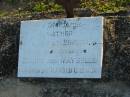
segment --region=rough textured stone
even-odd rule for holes
[[[130,77],[130,17],[105,17],[104,26],[104,51],[103,64],[102,75],[102,79],[57,79],[37,78],[39,79],[33,78],[17,78],[16,73],[17,75],[18,53],[19,40],[20,28],[20,20],[24,20],[26,19],[16,19],[12,20],[8,19],[0,19],[0,80],[0,97],[130,97],[130,83],[129,85]],[[27,19],[35,19],[35,17],[28,17]]]

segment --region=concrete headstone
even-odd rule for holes
[[[81,18],[59,19],[37,20],[21,21],[21,28],[20,39],[19,52],[18,73],[18,77],[38,77],[59,78],[101,78],[102,65],[103,49],[103,17],[85,17]]]

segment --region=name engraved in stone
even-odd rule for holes
[[[49,22],[48,28],[71,28],[75,29],[82,26],[80,22],[81,21],[74,21],[76,22],[72,21],[74,22],[69,22],[66,20],[59,20],[55,22]]]

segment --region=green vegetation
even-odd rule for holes
[[[98,13],[112,13],[121,11],[126,10],[128,10],[128,3],[130,3],[130,0],[82,0],[81,5],[82,8],[89,8],[94,11]]]
[[[22,13],[22,14],[26,13],[39,12],[45,13],[52,12],[62,12],[64,11],[62,7],[62,6],[59,5],[54,2],[54,0],[0,0],[0,16],[6,16],[10,15],[10,12],[11,14],[13,10],[13,14],[17,14]],[[92,10],[92,12],[97,13],[95,14],[106,13],[112,13],[122,11],[130,10],[130,8],[128,4],[130,4],[130,0],[81,0],[81,4],[80,4],[81,6],[79,7],[84,8],[88,8]],[[5,5],[5,8],[1,8],[2,3],[3,4],[10,6],[12,7],[6,10],[5,11],[6,7]],[[11,8],[11,12],[10,10]]]
[[[32,10],[35,12],[59,12],[63,11],[62,5],[61,7],[60,5],[53,3],[55,2],[50,2],[47,4],[44,2],[37,2],[33,5],[35,6],[32,6]]]
[[[46,11],[48,6],[44,3],[43,2],[39,2],[37,3],[36,3],[32,9],[33,11],[38,12]]]

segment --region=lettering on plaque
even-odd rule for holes
[[[102,63],[103,45],[103,17],[84,17],[82,18],[60,19],[37,20],[22,21],[21,24],[20,41],[19,52],[18,73],[18,77],[40,77],[61,78],[101,78]]]

